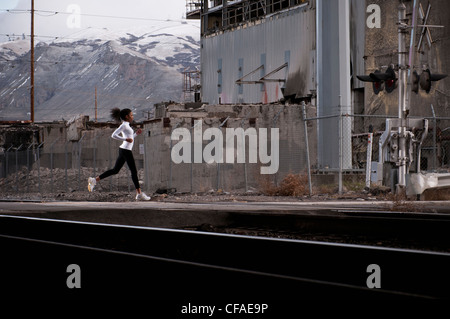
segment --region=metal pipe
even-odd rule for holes
[[[302,101],[302,109],[304,126],[305,136],[306,159],[307,163],[308,185],[309,187],[309,194],[311,197],[312,193],[312,182],[311,177],[310,162],[309,143],[308,138],[308,134],[306,116],[306,105],[304,101]]]
[[[416,157],[417,159],[417,165],[416,172],[419,173],[420,173],[421,167],[421,151],[423,142],[427,136],[428,132],[428,120],[424,119],[424,128],[421,139],[417,147]]]
[[[414,67],[415,60],[415,56],[416,52],[414,48],[415,40],[415,32],[417,28],[417,15],[418,1],[414,0],[413,6],[412,23],[409,51],[408,70],[408,74],[407,76],[408,80],[407,84],[406,101],[406,107],[409,114],[410,105],[411,101],[412,85],[412,71]]]
[[[31,0],[31,26],[30,47],[30,117],[31,123],[34,123],[34,90],[34,36],[34,11],[35,13],[34,4],[34,0]]]
[[[398,129],[399,139],[399,153],[398,164],[399,168],[398,175],[398,187],[403,189],[406,185],[406,162],[407,158],[406,153],[406,119],[407,115],[406,110],[406,78],[407,74],[406,57],[407,54],[406,49],[406,36],[408,27],[406,24],[406,7],[404,3],[401,3],[398,8],[398,63],[399,73],[398,77],[399,85],[398,115],[401,124]]]

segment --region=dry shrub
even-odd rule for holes
[[[278,189],[270,179],[270,177],[266,175],[264,175],[258,179],[259,181],[259,188],[261,192],[265,195],[272,196],[276,196],[278,191]]]
[[[390,201],[392,201],[392,205],[389,209],[392,211],[399,211],[416,212],[421,210],[421,208],[413,201],[408,200],[407,196],[404,192],[400,192],[398,193],[390,193],[386,195],[386,199]]]
[[[280,183],[278,187],[267,177],[261,179],[260,184],[260,189],[263,194],[271,196],[300,196],[308,194],[308,176],[305,174],[296,174],[288,173]]]

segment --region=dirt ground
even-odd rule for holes
[[[298,196],[271,196],[265,195],[258,191],[250,193],[234,192],[226,192],[221,191],[217,192],[197,193],[192,194],[188,193],[166,193],[162,194],[154,193],[146,193],[152,197],[151,201],[174,202],[191,202],[195,203],[222,202],[284,202],[307,201],[349,200],[362,201],[370,200],[371,201],[377,200],[384,201],[388,199],[385,194],[374,195],[373,193],[363,191],[359,192],[350,191],[343,194],[321,194]],[[17,192],[13,191],[7,192],[2,192],[0,199],[6,200],[43,201],[86,201],[109,202],[130,202],[135,201],[135,191],[112,191],[96,190],[93,192],[72,190],[68,192],[52,192],[45,193],[33,192]]]
[[[0,178],[0,200],[37,201],[85,201],[108,202],[130,202],[135,201],[135,193],[128,170],[123,170],[118,174],[98,183],[93,193],[87,191],[87,178],[93,174],[92,169],[55,169],[51,171],[46,168],[28,171],[24,169],[10,175],[6,178]],[[373,188],[369,190],[362,189],[363,185],[359,185],[356,190],[348,190],[345,186],[343,194],[339,194],[336,189],[314,188],[311,196],[307,190],[307,180],[291,175],[280,183],[282,186],[278,188],[264,186],[260,189],[250,188],[249,193],[242,190],[231,191],[215,190],[192,193],[170,192],[163,190],[146,193],[152,197],[152,201],[188,203],[231,202],[309,202],[342,200],[361,201],[395,201],[394,208],[414,210],[414,201],[406,201],[393,195],[388,188]],[[140,170],[137,175],[142,179],[144,171]],[[299,195],[282,196],[286,193]]]

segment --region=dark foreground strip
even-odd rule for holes
[[[448,299],[450,254],[313,242],[249,237],[153,228],[109,225],[18,217],[0,216],[0,249],[1,257],[0,274],[2,298],[67,299],[78,298],[111,299],[181,300],[175,308],[179,310],[187,300],[227,301],[231,302],[243,300],[260,303],[278,300],[284,302],[311,299]],[[367,288],[367,282],[375,282],[377,278],[382,288]],[[379,273],[369,270],[371,265],[378,265]],[[73,283],[80,284],[80,288],[69,288]]]

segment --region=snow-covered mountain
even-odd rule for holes
[[[146,112],[152,108],[154,103],[171,100],[181,102],[183,98],[182,85],[182,69],[199,67],[200,61],[200,52],[199,43],[200,33],[198,24],[191,22],[181,22],[167,21],[155,26],[131,28],[127,30],[117,30],[90,28],[80,31],[69,36],[57,39],[50,43],[40,42],[35,46],[35,121],[46,121],[67,119],[80,114],[88,115],[94,120],[95,112],[95,88],[97,88],[97,112],[99,120],[108,120],[111,107],[129,108],[133,109],[137,120],[147,117]],[[0,44],[0,120],[29,120],[30,102],[30,46],[28,40],[18,40]]]

